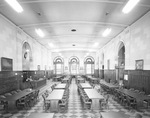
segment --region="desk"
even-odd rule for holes
[[[99,109],[97,110],[101,109],[100,103],[101,102],[99,101],[104,99],[104,97],[98,93],[95,89],[84,89],[85,92],[89,98],[90,99],[92,100],[91,109],[97,109],[95,110]]]
[[[65,89],[67,84],[59,84],[57,85],[56,85],[54,89]]]
[[[48,102],[49,100],[51,105],[50,106],[50,110],[53,111],[57,111],[57,113],[59,108],[58,105],[58,101],[62,99],[64,93],[64,89],[54,89],[51,93],[46,99]]]
[[[17,110],[16,103],[17,100],[25,96],[34,92],[34,90],[28,91],[30,90],[24,90],[16,94],[9,96],[5,98],[0,98],[0,100],[3,100],[8,102],[8,111],[16,111]]]
[[[92,86],[88,83],[80,83],[81,87],[84,89],[92,89]]]
[[[127,118],[129,117],[125,114],[118,112],[110,111],[108,112],[101,112],[102,118]]]
[[[32,113],[28,116],[26,117],[28,118],[53,118],[54,114],[55,113]]]

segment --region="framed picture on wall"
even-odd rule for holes
[[[135,69],[138,70],[143,70],[144,60],[142,59],[140,60],[135,60]]]
[[[12,71],[13,69],[13,59],[8,58],[4,57],[1,57],[1,70],[4,71]]]

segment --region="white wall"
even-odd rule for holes
[[[13,59],[13,70],[20,71],[18,70],[22,70],[22,46],[25,41],[29,43],[31,47],[33,59],[32,66],[31,64],[30,70],[37,70],[37,65],[39,65],[41,66],[41,70],[43,70],[45,69],[45,65],[47,65],[47,68],[48,70],[51,65],[51,58],[50,60],[51,53],[50,51],[40,44],[34,39],[33,39],[12,23],[4,17],[5,16],[0,15],[0,58],[3,57],[5,57]],[[1,67],[0,69],[1,71]]]
[[[134,70],[135,68],[135,60],[138,60],[143,59],[144,61],[144,70],[150,70],[150,52],[149,48],[150,44],[150,12],[148,12],[148,13],[132,25],[131,26],[127,28],[121,33],[116,37],[113,39],[105,46],[97,52],[97,55],[99,55],[100,61],[101,63],[102,59],[101,56],[103,52],[104,54],[104,61],[105,69],[107,69],[107,60],[110,59],[110,69],[114,69],[115,68],[115,64],[117,60],[118,50],[120,42],[123,42],[125,46],[125,69],[129,69]],[[101,65],[100,66],[101,68]]]
[[[81,74],[82,73],[83,75],[84,69],[84,58],[85,60],[86,56],[90,56],[94,58],[95,61],[96,56],[96,52],[92,52],[88,54],[90,55],[85,55],[88,53],[85,51],[63,51],[65,52],[53,52],[52,55],[52,60],[53,60],[58,56],[60,56],[64,59],[64,68],[67,67],[68,69],[68,70],[65,70],[66,73],[69,73],[69,63],[68,65],[69,61],[69,59],[74,56],[77,57],[78,57],[80,65],[79,63],[79,69],[82,68],[83,68],[83,70],[79,70]],[[61,53],[61,55],[59,54]]]

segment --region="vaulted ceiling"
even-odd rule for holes
[[[129,26],[141,17],[150,10],[150,0],[141,0],[135,8],[128,14],[125,14],[121,11],[127,2],[127,0],[18,0],[24,11],[20,13],[15,12],[4,0],[0,0],[0,13],[6,17],[16,25],[23,30],[29,35],[34,38],[40,43],[49,49],[53,51],[65,51],[73,50],[90,51],[94,51],[102,47],[107,43],[113,38],[123,31],[125,28]],[[44,32],[45,36],[41,38],[36,34],[35,29],[40,28]],[[111,28],[111,33],[107,37],[103,37],[102,34],[106,28]]]

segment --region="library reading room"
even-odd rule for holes
[[[0,118],[150,118],[150,49],[148,48],[150,45],[150,0],[0,0]]]

